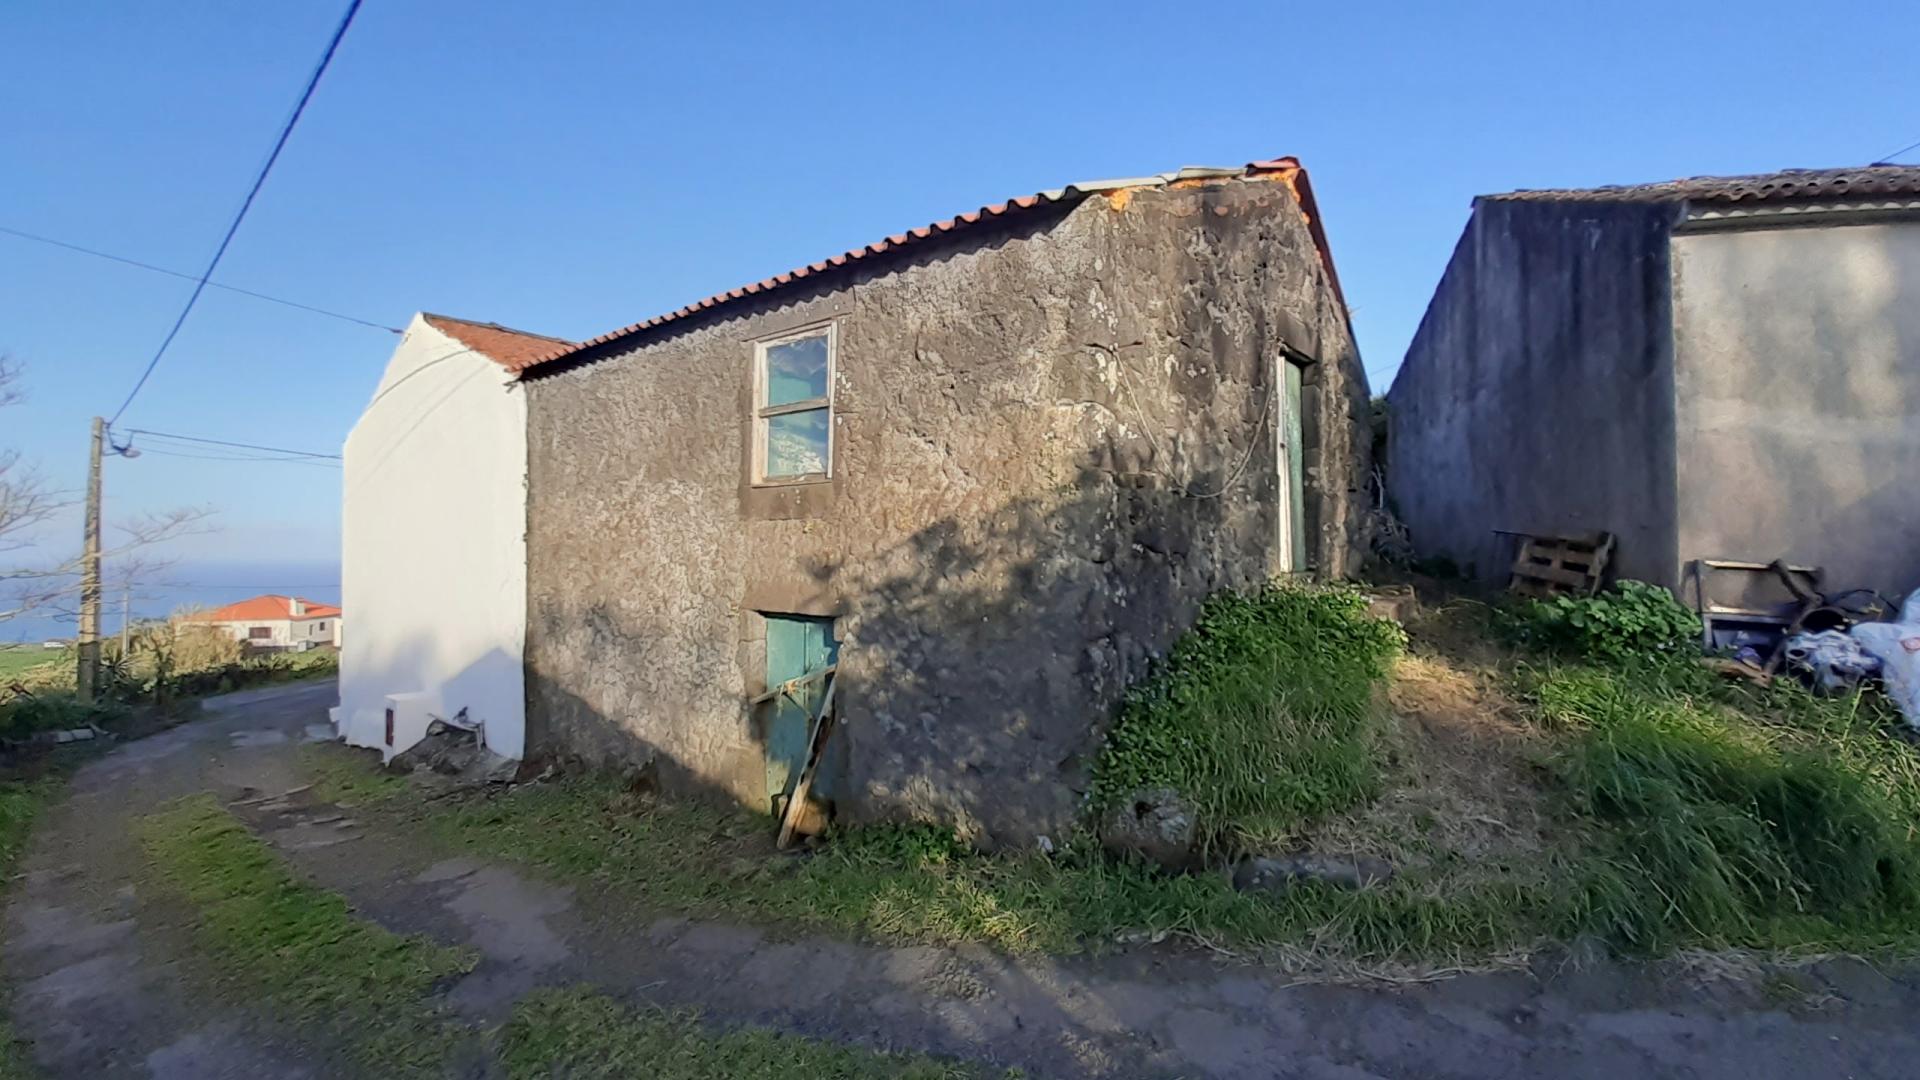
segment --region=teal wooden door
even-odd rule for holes
[[[769,805],[777,806],[782,797],[790,792],[805,764],[810,713],[817,708],[825,685],[816,681],[794,695],[800,704],[784,696],[769,701],[765,745]],[[766,685],[770,688],[837,662],[838,645],[833,636],[833,620],[822,618],[766,615]],[[816,776],[812,791],[821,798],[831,798],[824,772]]]
[[[1307,569],[1309,562],[1308,538],[1306,534],[1304,442],[1302,418],[1303,372],[1299,365],[1283,360],[1284,390],[1282,422],[1286,458],[1284,499],[1288,535],[1286,572],[1299,572]]]

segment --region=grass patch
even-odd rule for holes
[[[1350,588],[1273,585],[1251,595],[1223,592],[1207,600],[1193,628],[1180,638],[1164,665],[1126,697],[1096,763],[1090,804],[1097,815],[1144,789],[1173,788],[1194,812],[1202,847],[1209,852],[1269,849],[1315,817],[1366,801],[1379,790],[1377,692],[1405,638],[1395,623],[1368,617],[1365,596]]]
[[[63,654],[58,650],[50,650],[36,644],[23,645],[0,645],[0,682],[8,682],[39,667],[57,662]]]
[[[0,781],[0,882],[11,881],[38,818],[64,788],[64,776],[48,775],[33,779]],[[13,1031],[10,1021],[0,1024],[0,1080],[25,1080],[38,1075],[26,1046]]]
[[[1359,596],[1342,590],[1278,588],[1250,597],[1219,597],[1152,680],[1129,698],[1096,771],[1096,801],[1145,786],[1177,786],[1203,808],[1215,853],[1310,844],[1323,851],[1390,854],[1401,871],[1389,885],[1351,894],[1308,884],[1279,897],[1236,892],[1220,872],[1174,875],[1106,855],[1084,835],[1062,839],[1058,853],[977,854],[937,828],[888,826],[843,832],[811,856],[773,854],[770,821],[741,812],[638,795],[613,778],[580,778],[428,802],[338,747],[310,749],[321,797],[379,807],[450,848],[518,861],[563,880],[610,883],[658,912],[739,919],[891,941],[990,944],[1012,951],[1076,952],[1176,934],[1234,951],[1276,951],[1307,967],[1468,964],[1521,953],[1547,940],[1596,935],[1625,950],[1653,955],[1687,947],[1898,954],[1920,950],[1920,753],[1889,735],[1898,718],[1877,696],[1823,699],[1781,682],[1765,690],[1719,680],[1667,645],[1677,624],[1630,596],[1620,616],[1646,643],[1599,664],[1569,660],[1566,639],[1526,660],[1493,645],[1480,615],[1439,651],[1416,625],[1416,654],[1395,659],[1399,632],[1365,619]],[[1376,693],[1390,669],[1399,681],[1389,696]],[[1377,709],[1390,696],[1393,724]]]
[[[605,884],[632,891],[637,902],[659,912],[773,923],[892,942],[948,944],[983,942],[1014,952],[1069,953],[1109,948],[1119,941],[1182,935],[1233,949],[1314,948],[1326,956],[1372,961],[1460,958],[1510,948],[1514,930],[1505,916],[1518,886],[1490,886],[1471,896],[1447,895],[1422,878],[1407,877],[1383,889],[1354,894],[1308,885],[1281,901],[1233,890],[1223,874],[1174,875],[1110,857],[1082,840],[1055,854],[980,854],[933,827],[879,826],[843,832],[818,853],[799,857],[771,852],[772,823],[764,817],[693,803],[637,796],[612,777],[584,777],[526,786],[490,796],[423,802],[403,784],[378,774],[372,762],[336,746],[310,750],[317,794],[404,818],[403,826],[452,850],[514,860],[560,880]]]
[[[581,1080],[644,1076],[656,1080],[707,1080],[716,1076],[737,1080],[769,1080],[799,1076],[827,1080],[968,1080],[989,1075],[969,1067],[925,1057],[852,1048],[754,1027],[718,1032],[705,1030],[692,1015],[634,1011],[603,995],[580,989],[534,991],[519,1003],[501,1034],[502,1061],[509,1080],[528,1080],[560,1076]]]
[[[363,1065],[384,1075],[436,1074],[459,1031],[442,1022],[427,1000],[442,981],[471,970],[477,959],[470,951],[440,946],[418,936],[399,936],[352,914],[342,896],[295,879],[272,849],[252,835],[209,795],[196,795],[171,804],[138,824],[139,837],[155,873],[197,909],[196,939],[223,978],[274,1003],[286,1018],[315,1027],[341,1040]]]
[[[1910,747],[1887,736],[1892,720],[1883,703],[1867,698],[1821,699],[1783,683],[1759,692],[1721,684],[1687,661],[1666,661],[1611,668],[1561,666],[1528,676],[1540,719],[1566,735],[1552,765],[1574,815],[1601,826],[1592,850],[1582,854],[1567,914],[1572,926],[1637,950],[1657,953],[1685,944],[1798,950],[1907,951],[1920,947],[1920,762]]]
[[[295,880],[279,857],[206,794],[178,801],[140,823],[140,839],[159,874],[200,912],[195,936],[224,978],[271,1001],[280,1017],[317,1028],[345,1047],[371,1076],[440,1076],[460,1045],[477,1033],[432,1005],[432,996],[445,980],[471,970],[476,959],[470,951],[439,946],[421,937],[397,935],[351,914],[342,896]],[[710,1031],[689,1015],[631,1011],[587,988],[535,990],[517,1005],[497,1044],[508,1077],[750,1078],[799,1075],[850,1080],[886,1077],[938,1080],[984,1076],[968,1067],[921,1056],[888,1054],[758,1029]],[[337,791],[379,802],[396,793],[389,784],[363,784],[346,768],[332,768],[325,782]]]

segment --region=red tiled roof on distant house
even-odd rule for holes
[[[1125,205],[1126,191],[1150,187],[1185,187],[1236,180],[1278,181],[1287,185],[1299,205],[1336,298],[1345,306],[1318,209],[1305,170],[1293,156],[1253,162],[1239,168],[1189,168],[1145,177],[1085,182],[1020,197],[902,233],[737,289],[704,298],[682,308],[581,342],[549,346],[504,365],[525,377],[529,369],[576,356],[592,348],[643,333],[733,301],[765,293],[871,257],[893,252],[987,221],[1054,205],[1071,205],[1095,194],[1108,196],[1117,208]]]
[[[535,334],[492,323],[482,323],[423,312],[421,317],[431,326],[510,370],[517,370],[534,359],[560,348],[572,348],[574,343],[561,338]]]
[[[241,601],[192,616],[190,621],[211,622],[248,621],[271,621],[338,617],[342,615],[342,608],[299,598],[305,609],[299,617],[292,614],[291,603],[295,598],[279,595],[268,594]]]

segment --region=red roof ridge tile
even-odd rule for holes
[[[439,331],[510,370],[518,370],[518,366],[528,358],[551,351],[556,347],[571,348],[574,344],[567,339],[520,330],[496,323],[471,320],[422,311],[419,317]]]
[[[871,257],[902,249],[932,237],[1013,213],[1056,204],[1075,204],[1091,195],[1112,193],[1129,188],[1237,180],[1279,180],[1288,184],[1305,216],[1331,286],[1344,311],[1345,306],[1318,211],[1303,166],[1291,155],[1248,163],[1240,168],[1187,167],[1173,172],[1126,179],[1091,181],[1021,196],[888,236],[881,240],[725,292],[714,294],[672,311],[582,341],[540,351],[504,365],[525,379],[528,371],[752,295],[771,290]]]
[[[264,594],[187,616],[187,622],[264,621],[341,617],[343,613],[339,606],[278,594]],[[303,614],[295,617],[291,612],[291,601],[296,599],[303,605]]]

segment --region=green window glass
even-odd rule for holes
[[[828,425],[828,409],[774,415],[767,419],[765,475],[770,478],[791,477],[826,474],[829,448]]]
[[[778,406],[827,397],[828,336],[823,332],[812,336],[767,346],[765,351],[766,367],[766,406]]]

